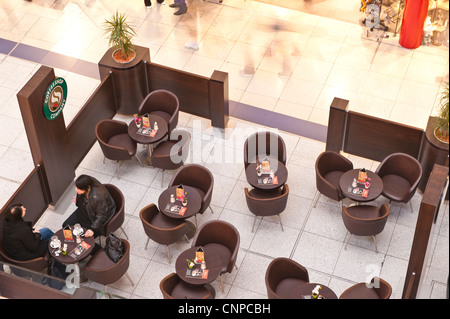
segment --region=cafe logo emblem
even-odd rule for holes
[[[66,82],[63,78],[59,77],[54,80],[51,83],[48,87],[45,95],[44,106],[44,114],[47,119],[52,120],[56,119],[60,114],[63,109],[66,102],[67,94],[67,86]]]

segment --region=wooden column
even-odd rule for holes
[[[114,48],[110,48],[104,55],[98,64],[101,80],[105,79],[108,74],[112,73],[115,100],[117,113],[125,115],[131,115],[136,114],[141,103],[148,93],[148,89],[146,72],[145,61],[150,61],[150,53],[148,48],[137,46],[134,47],[136,54],[135,59],[127,63],[118,63],[112,58],[112,54],[115,50]]]
[[[210,93],[209,95],[210,99],[209,103],[210,109],[210,113],[211,125],[218,128],[225,129],[228,122],[229,116],[228,78],[228,73],[223,72],[215,70],[212,75],[210,79]]]
[[[46,66],[41,66],[40,68],[20,91],[17,95],[18,100],[33,160],[35,166],[41,165],[43,169],[45,182],[48,186],[46,195],[54,206],[67,188],[73,181],[75,174],[70,154],[70,151],[67,145],[66,128],[63,115],[61,114],[53,120],[48,120],[44,114],[44,101],[46,91],[49,85],[55,78],[54,69]]]
[[[329,113],[329,117],[327,134],[326,149],[327,151],[331,151],[340,152],[342,149],[345,136],[345,130],[347,118],[347,114],[349,101],[335,97],[332,102]]]

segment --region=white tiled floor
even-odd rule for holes
[[[146,10],[141,0],[75,1],[26,1],[2,0],[0,4],[0,37],[97,63],[108,47],[101,30],[101,22],[117,9],[126,13],[137,28],[136,44],[149,47],[153,62],[208,76],[216,69],[229,72],[230,99],[244,103],[327,125],[329,106],[333,97],[349,98],[352,109],[421,128],[425,127],[428,116],[436,105],[436,98],[441,84],[448,76],[448,47],[421,47],[415,50],[407,50],[398,45],[398,38],[391,38],[378,42],[361,36],[366,33],[357,22],[353,24],[251,1],[227,0],[221,5],[209,1],[193,0],[187,15],[177,17],[167,5],[154,5],[153,10]],[[392,211],[385,229],[378,237],[378,253],[374,252],[371,239],[352,237],[346,250],[343,245],[348,235],[341,219],[339,205],[322,197],[315,209],[311,205],[315,192],[314,160],[324,148],[324,143],[282,132],[287,145],[290,194],[287,209],[282,215],[284,229],[283,233],[276,218],[267,218],[257,223],[257,231],[251,232],[253,218],[246,205],[243,188],[248,186],[243,172],[242,155],[243,139],[259,126],[231,118],[229,134],[224,139],[210,127],[208,121],[182,112],[179,124],[193,133],[190,162],[202,163],[214,173],[215,186],[212,203],[214,215],[208,211],[198,218],[199,225],[211,219],[227,220],[236,226],[242,236],[238,258],[238,270],[224,276],[225,292],[221,294],[219,282],[213,282],[218,298],[266,298],[263,273],[273,257],[290,257],[307,267],[311,280],[331,287],[338,295],[352,284],[363,281],[376,271],[393,286],[393,298],[400,298],[421,197],[419,191],[412,200],[414,212],[409,212],[409,205],[391,204]],[[132,298],[162,298],[159,288],[160,279],[174,271],[174,264],[168,264],[165,247],[150,241],[148,249],[143,249],[147,239],[139,219],[139,210],[150,203],[156,203],[161,189],[161,170],[140,167],[136,160],[123,164],[119,180],[114,162],[103,163],[103,155],[96,144],[77,170],[77,174],[86,173],[118,186],[126,195],[126,218],[124,227],[132,247],[129,273],[136,285],[131,286],[125,277],[111,285],[117,294]],[[29,148],[16,98],[16,94],[40,65],[0,54],[0,203],[5,203],[33,167]],[[435,229],[426,283],[429,289],[424,298],[444,298],[449,266],[448,213],[441,213]],[[67,124],[98,84],[96,80],[55,68],[56,75],[65,77],[70,86],[68,102],[63,112]],[[56,230],[75,207],[71,206],[64,212],[47,212],[38,224]],[[376,169],[378,163],[349,155],[355,166]],[[196,37],[200,47],[197,51],[184,48],[182,44]],[[174,256],[189,246],[181,240],[171,247]],[[254,67],[255,74],[243,76],[240,71]],[[442,212],[449,212],[447,202]],[[97,283],[87,283],[100,289]],[[173,174],[166,174],[166,182]],[[376,203],[386,202],[381,197]]]

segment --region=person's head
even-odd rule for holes
[[[81,175],[76,179],[75,184],[76,190],[78,194],[83,194],[89,191],[92,184],[92,180],[90,176],[86,175]]]
[[[9,209],[5,212],[5,220],[8,222],[13,222],[17,221],[21,219],[25,216],[26,212],[26,208],[21,203],[17,203],[12,205],[11,205]]]
[[[86,175],[81,175],[76,179],[75,184],[76,190],[78,194],[84,194],[89,193],[89,192],[94,185],[99,184],[99,182],[94,178],[90,176]]]

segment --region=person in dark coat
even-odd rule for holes
[[[86,175],[80,175],[76,180],[75,185],[77,193],[75,203],[77,208],[63,224],[63,228],[79,223],[82,227],[88,229],[85,233],[85,237],[92,237],[105,236],[105,225],[112,217],[116,211],[116,205],[112,197],[104,185],[102,185],[96,178]]]
[[[26,209],[22,204],[18,203],[10,206],[5,212],[3,227],[3,246],[6,253],[11,258],[22,261],[43,257],[48,252],[48,242],[53,234],[51,230],[47,228],[43,228],[39,230],[33,229],[30,222],[26,222],[23,218],[26,213]]]

